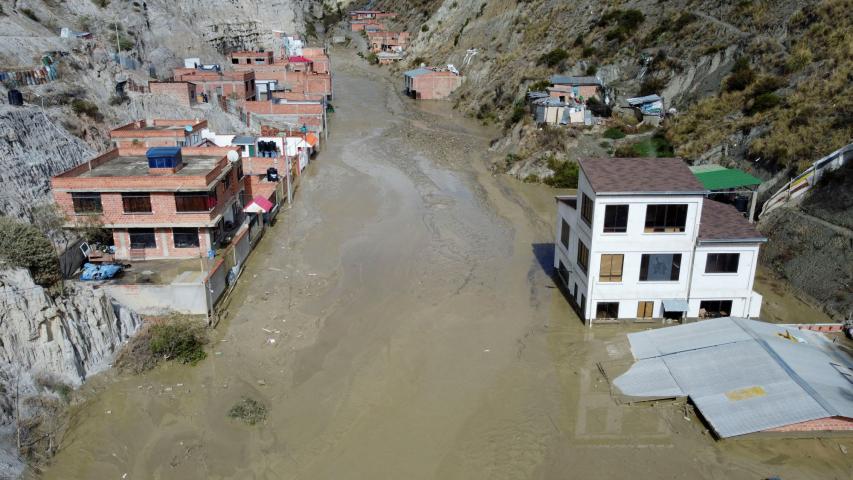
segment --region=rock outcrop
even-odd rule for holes
[[[139,315],[116,303],[102,291],[81,284],[68,284],[63,295],[53,296],[43,288],[35,284],[27,271],[22,269],[1,269],[0,274],[0,379],[15,383],[20,395],[24,396],[33,391],[34,381],[43,377],[71,386],[78,386],[88,377],[108,367],[117,351],[128,338],[135,333],[141,322]],[[12,398],[16,389],[5,382],[0,389],[0,424],[7,424],[12,417],[14,402]]]

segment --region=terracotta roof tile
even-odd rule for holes
[[[680,158],[596,158],[592,159],[582,159],[578,162],[596,194],[615,193],[692,193],[706,192],[705,188]]]
[[[699,234],[699,241],[732,240],[756,240],[765,241],[766,239],[746,218],[731,205],[726,204],[706,199],[703,203],[701,214]]]

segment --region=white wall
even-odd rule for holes
[[[747,316],[756,309],[756,298],[752,291],[759,248],[758,244],[730,244],[700,245],[694,250],[697,240],[703,201],[702,195],[596,195],[581,171],[577,195],[577,211],[562,202],[557,202],[557,219],[555,231],[555,270],[561,260],[570,272],[567,288],[572,295],[576,283],[580,294],[585,293],[584,320],[594,318],[597,302],[619,302],[619,318],[635,318],[639,301],[654,301],[653,317],[663,317],[662,299],[690,299],[687,316],[697,317],[700,300],[733,300],[733,315]],[[648,204],[686,204],[688,208],[685,231],[674,233],[648,233],[644,232],[646,209]],[[639,281],[642,254],[681,254],[679,279],[675,281]],[[740,264],[737,274],[704,274],[707,253],[723,253],[740,252]],[[626,233],[603,233],[606,205],[629,205]],[[599,280],[601,258],[602,254],[623,254],[622,282],[603,282]],[[585,275],[576,264],[579,238],[590,250],[589,272]],[[580,218],[583,193],[592,198],[594,206],[591,227]],[[572,229],[568,250],[560,242],[560,229],[564,218]]]

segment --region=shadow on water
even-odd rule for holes
[[[544,273],[553,279],[555,279],[555,270],[553,266],[555,248],[553,243],[535,243],[531,245],[533,254]]]

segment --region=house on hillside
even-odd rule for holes
[[[442,99],[447,97],[457,88],[462,84],[463,76],[450,70],[431,67],[423,67],[404,72],[404,90],[407,95],[415,99]]]
[[[215,247],[228,231],[239,225],[242,220],[243,171],[241,158],[230,148],[162,147],[144,148],[116,148],[53,177],[51,183],[54,199],[70,220],[68,227],[75,228],[94,220],[112,233],[116,260],[137,260],[175,258],[199,258]]]
[[[543,97],[535,99],[531,103],[535,121],[538,125],[546,124],[553,125],[592,125],[592,116],[583,103],[572,100],[564,101],[551,97]]]
[[[603,84],[599,78],[592,76],[582,76],[578,77],[559,75],[551,75],[550,80],[551,86],[548,90],[550,96],[565,101],[570,98],[578,100],[586,100],[595,97],[603,101]]]
[[[665,112],[664,101],[663,97],[655,94],[645,96],[629,98],[626,100],[628,107],[632,109],[636,112],[637,118],[647,124],[654,125],[658,125]]]
[[[410,34],[409,32],[377,31],[379,32],[368,32],[368,42],[370,50],[374,53],[385,52],[401,52],[405,50],[408,45]]]
[[[581,160],[577,195],[558,196],[554,268],[584,322],[629,318],[634,319],[733,316],[758,317],[763,299],[753,288],[760,245],[767,240],[733,207],[704,198],[708,191],[697,179],[682,160],[677,158],[604,158]]]
[[[207,120],[175,120],[155,119],[150,121],[144,120],[138,120],[111,130],[110,136],[115,146],[119,148],[172,146],[183,147],[190,147],[199,145],[202,140],[202,131],[207,128]]]

